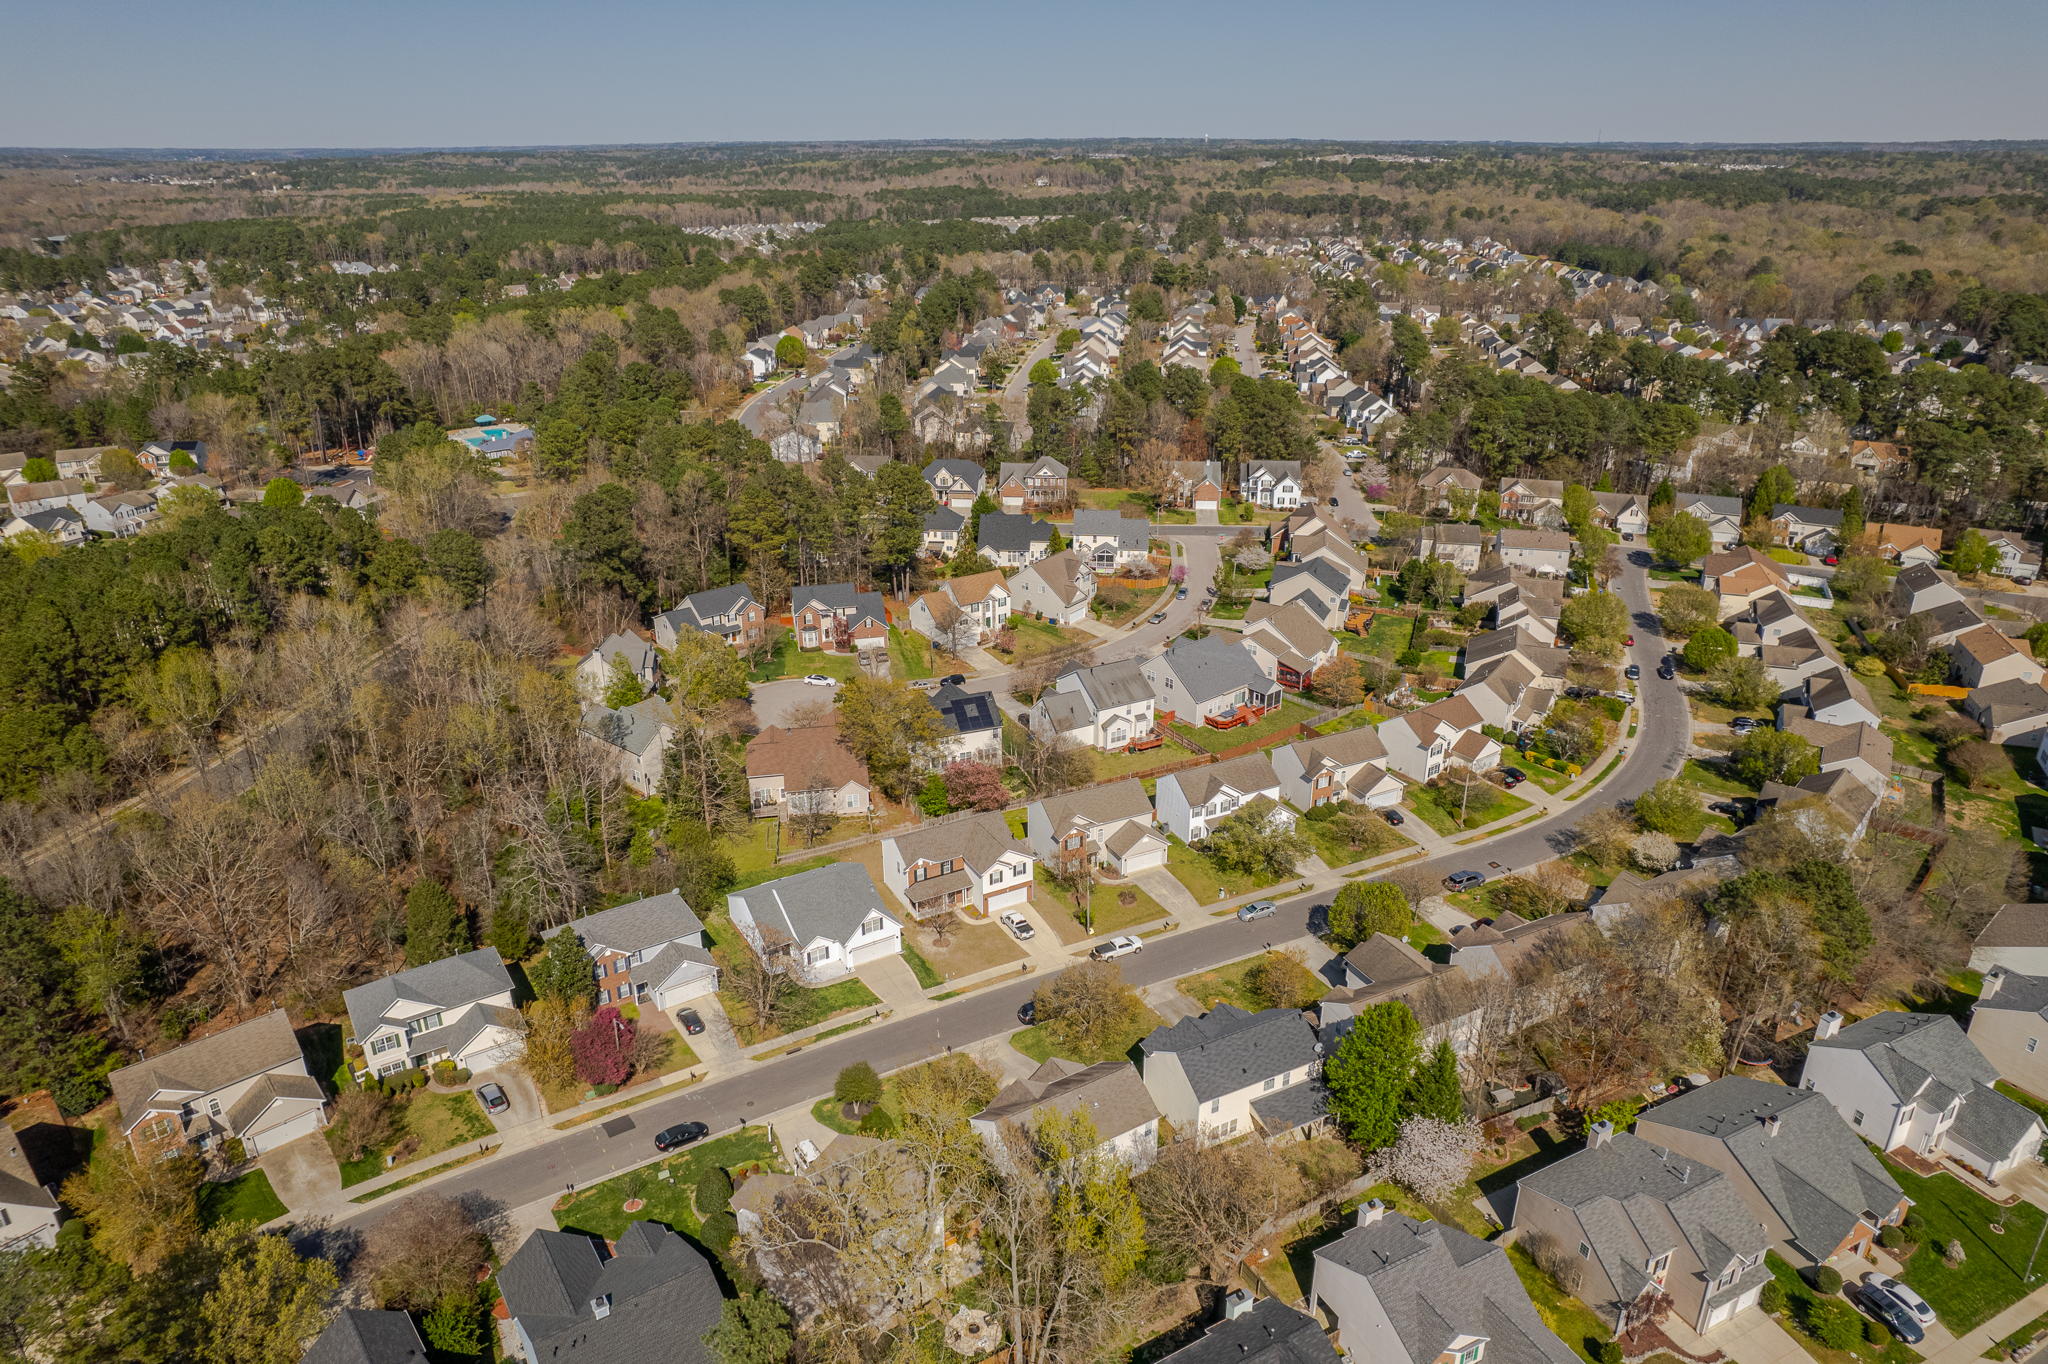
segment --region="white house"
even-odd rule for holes
[[[1299,506],[1305,496],[1300,461],[1253,461],[1246,466],[1240,481],[1239,496],[1241,500],[1261,507],[1285,510]]]
[[[1207,837],[1212,827],[1262,795],[1276,803],[1270,818],[1291,827],[1295,815],[1281,804],[1280,781],[1269,758],[1263,753],[1252,754],[1171,774],[1160,778],[1155,789],[1155,805],[1160,823],[1185,843],[1193,844]]]
[[[601,701],[617,672],[628,673],[640,682],[643,694],[653,690],[659,679],[658,657],[653,644],[632,633],[617,633],[607,638],[577,662],[573,672],[574,683],[579,694],[589,702]]]
[[[1068,536],[1071,549],[1098,574],[1145,563],[1149,556],[1150,523],[1142,517],[1127,517],[1113,510],[1083,508],[1075,510]]]
[[[1459,763],[1481,773],[1497,765],[1502,752],[1499,743],[1482,733],[1483,717],[1467,696],[1459,693],[1389,720],[1376,729],[1386,749],[1385,767],[1415,781],[1429,781],[1440,774],[1448,766]]]
[[[39,1248],[54,1248],[61,1211],[50,1181],[43,1179],[21,1147],[18,1135],[12,1127],[0,1123],[0,1254]]]
[[[582,708],[580,728],[587,741],[596,745],[612,762],[623,783],[643,795],[658,790],[664,771],[666,756],[675,736],[672,704],[656,694],[628,706],[614,710],[590,703]]]
[[[1565,577],[1568,573],[1574,542],[1570,533],[1561,530],[1509,526],[1498,533],[1496,546],[1502,560],[1508,567],[1525,569],[1548,577]]]
[[[840,862],[730,893],[726,902],[734,924],[759,954],[773,964],[808,982],[821,982],[849,975],[860,965],[902,952],[901,924],[888,912],[876,887],[860,863]]]
[[[1040,735],[1061,735],[1073,742],[1104,751],[1117,751],[1155,734],[1154,696],[1140,664],[1134,660],[1122,660],[1088,667],[1075,667],[1063,673],[1040,695],[1029,717],[1030,728]]]
[[[240,1141],[244,1155],[251,1158],[318,1131],[324,1124],[326,1095],[318,1079],[312,1078],[294,1031],[283,1008],[109,1073],[108,1082],[120,1114],[120,1131],[139,1153],[152,1153],[183,1145],[209,1152],[229,1141]]]
[[[973,503],[987,488],[988,481],[985,469],[979,462],[959,459],[936,459],[926,466],[923,475],[936,500],[941,506],[963,514],[971,510]]]
[[[1139,780],[1133,778],[1032,801],[1027,808],[1027,840],[1039,862],[1056,869],[1086,854],[1098,865],[1123,876],[1166,865],[1170,845],[1156,828],[1155,812]]]
[[[2048,904],[2019,903],[2001,905],[1975,937],[1968,966],[1971,971],[1986,972],[1998,967],[2023,976],[2048,977]]]
[[[1017,610],[1060,625],[1074,625],[1085,619],[1096,592],[1096,571],[1071,548],[1028,563],[1009,580],[1008,588]]]
[[[574,934],[594,960],[599,1004],[646,1003],[663,1013],[715,993],[719,971],[705,944],[703,924],[678,890],[673,890],[584,916],[543,932],[544,939],[566,931]]]
[[[1000,812],[981,812],[929,824],[885,838],[882,847],[883,883],[908,905],[912,917],[921,921],[948,912],[998,913],[1031,902],[1035,855],[1013,835]]]
[[[1272,1138],[1299,1134],[1327,1123],[1327,1096],[1321,1083],[1323,1052],[1313,1028],[1299,1010],[1276,1008],[1254,1014],[1227,1003],[1155,1030],[1140,1042],[1144,1083],[1158,1109],[1178,1134],[1205,1144],[1259,1131]]]
[[[354,1040],[364,1051],[362,1066],[368,1074],[382,1076],[444,1060],[474,1071],[514,1059],[523,1049],[523,1019],[513,1004],[513,981],[495,949],[483,948],[409,969],[343,992]]]
[[[1248,722],[1280,702],[1281,689],[1240,641],[1214,633],[1200,640],[1179,639],[1160,655],[1143,663],[1142,670],[1161,718],[1193,725],[1207,724],[1220,728]]]
[[[989,571],[946,580],[931,591],[922,594],[912,603],[909,622],[912,629],[950,652],[972,646],[1007,622],[1015,603],[1010,589],[1000,570]]]

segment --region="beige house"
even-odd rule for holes
[[[872,807],[873,788],[865,768],[841,742],[836,723],[792,729],[769,725],[747,745],[746,754],[750,807],[757,815],[773,810],[788,814],[828,814],[839,816],[866,814]]]
[[[1136,778],[1034,800],[1027,809],[1027,845],[1041,863],[1053,869],[1082,856],[1090,856],[1097,865],[1123,875],[1166,865],[1169,844],[1157,827],[1152,804]]]
[[[1017,610],[1062,625],[1074,625],[1085,619],[1096,592],[1096,574],[1071,548],[1027,564],[1010,579],[1008,588]]]
[[[320,1082],[311,1076],[296,1036],[284,1010],[280,1009],[113,1072],[107,1078],[120,1114],[120,1131],[140,1153],[187,1145],[205,1153],[237,1140],[245,1156],[253,1157],[319,1130],[324,1125],[326,1097]]]
[[[989,915],[1031,902],[1035,854],[1013,835],[1000,812],[981,812],[932,823],[885,838],[882,845],[883,883],[908,905],[912,917],[922,921],[950,911]]]

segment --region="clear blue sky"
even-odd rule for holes
[[[930,137],[1190,136],[1663,141],[1887,140],[2048,137],[2048,21],[2040,0],[1980,0],[1957,6],[1914,0],[1581,0],[1229,3],[1218,0],[953,0],[786,0],[588,0],[584,3],[393,0],[63,4],[6,0],[0,27],[12,54],[0,116],[0,146],[339,147]]]

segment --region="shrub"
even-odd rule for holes
[[[1896,1250],[1904,1244],[1905,1235],[1900,1226],[1890,1225],[1880,1229],[1877,1240],[1880,1246],[1888,1250]]]
[[[1622,1346],[1616,1340],[1598,1341],[1594,1353],[1597,1364],[1623,1364],[1624,1354]]]
[[[730,1175],[723,1167],[713,1166],[700,1175],[694,1194],[694,1202],[700,1214],[707,1217],[729,1210],[734,1185]]]
[[[884,1108],[877,1106],[869,1111],[860,1122],[858,1130],[861,1135],[882,1138],[894,1136],[897,1130],[896,1124]]]
[[[729,1249],[737,1234],[736,1218],[729,1210],[722,1210],[704,1218],[700,1228],[700,1238],[705,1246],[722,1255]]]
[[[1810,1271],[1810,1282],[1817,1293],[1824,1295],[1833,1295],[1839,1293],[1843,1284],[1842,1274],[1829,1265],[1817,1265]]]
[[[1773,1315],[1782,1314],[1786,1307],[1787,1297],[1783,1284],[1773,1279],[1762,1287],[1759,1298],[1759,1304],[1766,1313]]]
[[[1875,1349],[1882,1350],[1891,1344],[1892,1334],[1886,1324],[1873,1318],[1865,1319],[1863,1326],[1864,1340]]]
[[[1808,1333],[1822,1344],[1836,1350],[1851,1351],[1861,1342],[1863,1335],[1858,1314],[1845,1302],[1836,1298],[1826,1298],[1811,1303],[1807,1311],[1806,1328]]]
[[[428,1079],[427,1071],[423,1068],[416,1067],[405,1072],[407,1086],[414,1089],[424,1087]]]

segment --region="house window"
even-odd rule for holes
[[[1220,1099],[1211,1100],[1210,1109],[1210,1113],[1212,1116],[1216,1114],[1220,1111]]]
[[[1215,1127],[1214,1134],[1219,1137],[1229,1137],[1235,1134],[1238,1126],[1238,1118],[1233,1118]]]
[[[1004,871],[999,865],[991,868],[987,880],[990,886],[1001,884],[1004,879]]]
[[[1582,1259],[1590,1259],[1591,1252],[1588,1244],[1582,1241],[1578,1246],[1578,1252]]]
[[[1860,1127],[1865,1122],[1865,1113],[1861,1110],[1857,1110],[1853,1112],[1852,1125]]]
[[[1670,1262],[1670,1253],[1668,1252],[1650,1261],[1647,1266],[1647,1273],[1653,1277],[1661,1276],[1668,1270]]]
[[[612,998],[610,989],[604,988],[599,988],[598,993],[599,1001],[601,1005],[610,1003]]]
[[[369,1049],[372,1055],[385,1053],[400,1047],[401,1039],[395,1035],[385,1035],[372,1040]]]
[[[414,1020],[406,1024],[406,1034],[408,1038],[438,1028],[442,1025],[442,1015],[439,1011]]]
[[[2035,1052],[2038,1044],[2038,1039],[2031,1037],[2027,1039],[2025,1048],[2028,1053]]]
[[[883,920],[879,915],[871,915],[861,924],[859,932],[863,935],[868,935],[882,932]]]
[[[823,946],[818,946],[807,950],[804,958],[807,964],[818,964],[826,960],[830,954],[830,948]]]
[[[1269,1092],[1276,1089],[1277,1077],[1268,1076],[1263,1083],[1263,1091]]]
[[[223,1112],[222,1105],[218,1099],[209,1097],[207,1101],[208,1114],[215,1119],[221,1118]]]
[[[1901,1123],[1910,1122],[1915,1115],[1916,1107],[1910,1104],[1901,1108],[1898,1114],[1897,1121]]]

